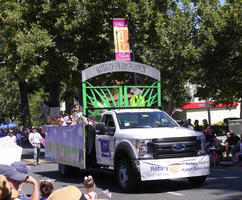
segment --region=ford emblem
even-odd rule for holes
[[[180,152],[185,150],[185,145],[183,144],[174,144],[173,146],[172,144],[172,149],[177,152]]]

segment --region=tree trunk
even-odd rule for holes
[[[27,92],[27,87],[25,82],[19,82],[18,85],[19,83],[19,88],[21,103],[22,116],[22,120],[21,120],[25,128],[26,127],[31,128],[31,124],[29,108]]]
[[[174,96],[175,95],[171,94],[169,99],[167,111],[168,114],[171,115],[174,109]]]
[[[49,106],[52,107],[59,107],[59,103],[60,89],[60,84],[58,83],[52,83],[51,86],[49,86],[48,90],[50,95],[49,96]]]

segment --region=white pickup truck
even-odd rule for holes
[[[113,169],[119,185],[125,191],[133,190],[139,181],[146,181],[179,178],[187,178],[193,184],[203,184],[209,172],[209,157],[205,151],[204,147],[205,143],[204,137],[202,133],[181,127],[168,115],[163,111],[156,109],[139,109],[119,109],[107,111],[102,113],[100,122],[94,127],[90,127],[86,137],[79,133],[81,139],[87,138],[86,145],[82,145],[78,151],[70,150],[66,151],[65,155],[67,159],[62,158],[60,159],[50,154],[60,165],[59,169],[61,174],[65,175],[68,165],[86,169],[90,168],[95,169]],[[76,158],[86,163],[83,165],[68,163],[68,152],[73,154],[75,152],[80,154],[85,152],[82,159],[80,155],[76,155]],[[52,150],[56,148],[56,145],[60,148],[61,144],[54,144],[49,140]],[[62,154],[59,151],[56,155]],[[48,154],[48,144],[47,146],[47,156]]]
[[[65,176],[70,172],[77,171],[74,169],[97,169],[113,170],[119,184],[124,191],[128,191],[134,189],[138,181],[146,181],[177,178],[187,178],[192,184],[202,184],[209,173],[209,157],[205,151],[205,141],[202,133],[193,131],[179,126],[175,121],[164,112],[160,110],[150,108],[161,108],[161,76],[160,71],[150,66],[144,64],[131,61],[110,61],[97,64],[82,71],[82,95],[83,115],[87,117],[90,115],[101,116],[100,123],[94,126],[89,125],[85,127],[81,125],[65,127],[50,127],[46,136],[46,158],[58,162],[61,175]],[[115,85],[111,86],[95,86],[88,81],[97,76],[119,72],[137,73],[153,79],[151,86],[134,84],[134,86],[120,84],[117,80]]]

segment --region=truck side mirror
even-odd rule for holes
[[[101,135],[105,135],[105,132],[106,128],[104,123],[98,123],[96,127],[96,134]]]
[[[115,132],[116,128],[114,127],[109,127],[108,130],[108,135],[113,136]]]

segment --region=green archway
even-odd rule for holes
[[[82,87],[83,103],[84,115],[87,115],[89,113],[93,115],[99,115],[103,111],[108,109],[129,108],[135,107],[137,108],[144,107],[148,108],[161,106],[161,101],[160,72],[154,68],[150,66],[143,64],[135,62],[129,61],[110,61],[95,65],[86,69],[82,71]],[[154,83],[150,86],[94,86],[86,80],[88,80],[99,75],[114,72],[125,72],[138,73],[150,77],[154,79]]]

